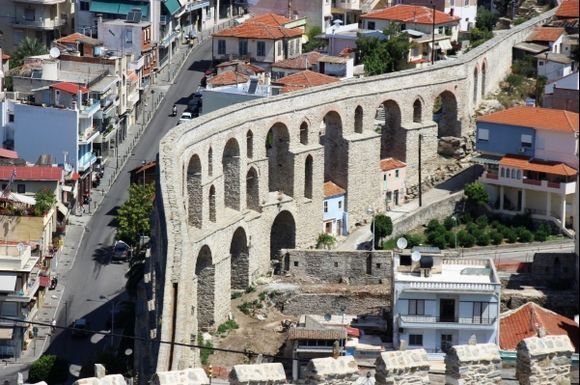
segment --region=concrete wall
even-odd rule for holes
[[[249,241],[249,269],[245,274],[252,276],[268,270],[270,265],[270,235],[277,216],[285,211],[295,222],[295,247],[311,246],[319,233],[322,220],[323,183],[325,172],[324,152],[338,150],[319,146],[317,139],[320,132],[332,133],[339,140],[343,169],[338,171],[345,179],[348,192],[347,205],[351,224],[368,218],[367,208],[382,206],[380,162],[380,138],[374,130],[374,118],[377,106],[391,99],[400,107],[402,125],[397,134],[407,138],[406,148],[409,170],[417,168],[418,134],[433,135],[436,129],[428,122],[412,123],[413,103],[420,96],[425,111],[431,111],[436,98],[444,91],[454,95],[457,105],[457,118],[463,134],[467,134],[467,124],[480,101],[480,93],[473,102],[473,71],[488,62],[484,92],[493,90],[510,70],[512,45],[524,40],[533,26],[542,22],[555,11],[551,11],[500,35],[453,61],[437,63],[433,66],[360,79],[349,79],[340,83],[236,105],[203,116],[173,129],[161,140],[159,153],[160,183],[159,199],[167,219],[163,236],[168,242],[160,257],[168,268],[163,280],[167,298],[174,282],[180,284],[176,299],[165,298],[161,334],[163,340],[189,342],[192,334],[197,334],[197,297],[194,277],[198,254],[203,246],[210,247],[213,265],[224,264],[224,275],[216,274],[215,289],[222,303],[215,308],[228,309],[231,290],[230,274],[225,273],[231,265],[229,249],[234,231],[243,226]],[[292,169],[294,177],[285,181],[293,193],[289,195],[268,192],[269,164],[265,146],[267,133],[273,126],[282,124],[288,129],[288,163],[282,166]],[[210,146],[217,159],[221,159],[225,143],[234,137],[240,145],[240,210],[224,207],[224,174],[215,164],[212,176],[207,173],[207,154]],[[158,369],[185,368],[194,364],[197,353],[187,348],[165,345],[159,347]],[[253,168],[258,179],[260,207],[256,210],[249,209],[246,203],[246,176]],[[313,156],[313,198],[304,198],[304,171],[306,156]],[[189,190],[194,199],[188,196],[188,164],[195,155],[200,159],[199,173],[192,173],[190,177],[199,175],[200,189]],[[363,107],[363,130],[360,134],[354,130],[354,113],[357,106]],[[307,121],[311,140],[307,146],[299,142],[299,126]],[[188,225],[188,211],[199,208],[202,219],[197,225]],[[248,130],[253,130],[253,157],[248,157],[245,144]],[[436,139],[432,148],[425,149],[423,162],[436,158]],[[210,199],[196,199],[209,196],[214,191],[216,219],[211,217]],[[411,228],[413,219],[405,219],[405,224]],[[180,327],[173,331],[174,318]],[[408,179],[417,175],[409,171]],[[214,315],[225,317],[227,312]],[[225,320],[216,318],[216,324]]]
[[[476,147],[477,151],[496,154],[515,154],[527,156],[534,156],[536,137],[536,132],[533,128],[515,126],[483,122],[477,122],[477,134]],[[524,147],[525,152],[522,152],[521,135],[530,135],[532,138],[532,147]],[[489,134],[489,140],[481,140],[479,131],[483,129],[487,129]]]
[[[536,133],[534,157],[547,160],[563,162],[574,168],[578,168],[579,161],[576,152],[577,144],[575,140],[575,134],[573,133],[556,132],[552,130],[537,130]],[[578,96],[578,91],[575,92]]]

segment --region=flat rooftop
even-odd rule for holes
[[[396,259],[395,268],[395,281],[416,282],[453,283],[498,284],[499,282],[491,260],[487,259],[470,260],[466,259],[449,259],[433,257],[435,262],[429,276],[423,276],[418,265],[411,272],[411,266],[400,265],[397,257]]]

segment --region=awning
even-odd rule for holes
[[[498,165],[501,158],[501,156],[491,155],[482,154],[482,155],[472,158],[471,161],[475,163],[484,164],[489,164]]]
[[[0,328],[0,340],[11,340],[13,335],[13,328]]]
[[[63,214],[64,218],[65,217],[67,216],[69,211],[67,207],[62,203],[61,202],[57,202],[57,208],[59,212]]]
[[[0,274],[0,292],[14,292],[15,290],[17,278],[16,274],[0,273]]]
[[[176,14],[179,10],[181,8],[181,4],[177,1],[179,0],[167,0],[163,2],[162,2],[166,9],[172,16]]]
[[[72,186],[64,185],[62,187],[62,191],[68,192],[72,192],[73,189]]]
[[[44,287],[45,288],[50,286],[51,282],[51,281],[50,277],[44,276],[40,276],[39,279],[39,283],[40,287]]]
[[[10,200],[10,201],[24,204],[32,206],[36,205],[36,201],[34,197],[32,197],[22,194],[11,192],[8,195],[2,199]]]
[[[452,48],[452,47],[449,40],[442,40],[438,42],[439,46],[439,48],[445,51],[453,49]]]
[[[147,19],[149,14],[149,4],[140,4],[136,2],[111,1],[101,0],[92,0],[90,4],[90,12],[127,16],[128,12],[135,8],[141,9],[142,14],[143,18]]]

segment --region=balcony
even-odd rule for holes
[[[36,293],[40,285],[40,280],[38,275],[36,275],[29,279],[27,283],[26,287],[24,287],[20,290],[12,293],[7,294],[4,298],[5,301],[10,302],[15,302],[26,303],[30,302]]]
[[[547,192],[558,193],[562,195],[573,194],[576,190],[576,181],[564,182],[551,182],[547,180],[542,180],[524,177],[520,179],[514,178],[507,178],[499,176],[497,172],[484,172],[480,178],[480,182],[494,185],[525,189],[543,192]]]
[[[81,106],[80,114],[80,118],[85,118],[83,119],[89,118],[92,116],[100,109],[101,105],[99,101],[94,101],[89,105],[85,105]]]
[[[91,165],[95,163],[97,159],[95,155],[91,152],[87,152],[78,160],[78,164],[77,167],[80,172],[82,172],[88,169]]]
[[[32,4],[45,5],[53,5],[63,3],[67,0],[14,0],[14,2],[19,3],[23,3],[28,5]]]
[[[398,320],[398,326],[405,328],[426,328],[449,327],[459,329],[484,329],[495,328],[497,319],[496,317],[487,318],[485,317],[445,317],[414,315],[399,315]]]
[[[26,28],[46,30],[51,30],[59,28],[66,24],[66,19],[59,18],[49,19],[50,18],[35,20],[27,20],[23,18],[15,18],[12,24],[14,27],[21,28]]]
[[[338,10],[360,10],[360,1],[358,0],[334,0],[332,3],[332,7],[337,9]]]
[[[499,291],[499,284],[483,283],[457,282],[401,282],[396,284],[403,289],[401,290],[419,291],[430,292],[428,291],[451,292],[459,292],[494,293],[497,287]]]

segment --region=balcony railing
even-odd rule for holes
[[[561,183],[559,182],[548,182],[547,185],[550,188],[560,189]]]
[[[492,179],[498,179],[498,173],[487,172],[487,178]]]
[[[53,29],[61,27],[66,24],[66,19],[59,18],[49,19],[27,20],[23,18],[15,18],[13,21],[13,25],[20,27],[42,29]]]
[[[456,323],[463,324],[486,325],[491,325],[495,323],[496,319],[495,317],[491,318],[481,317],[439,317],[435,316],[413,315],[400,315],[401,322],[412,323]]]
[[[492,284],[480,283],[454,282],[406,282],[407,289],[418,290],[423,290],[428,291],[432,290],[439,291],[446,291],[489,292],[494,292],[497,285]]]
[[[527,179],[523,179],[523,183],[526,184],[532,185],[541,186],[542,182],[541,180],[531,179],[525,178]]]

